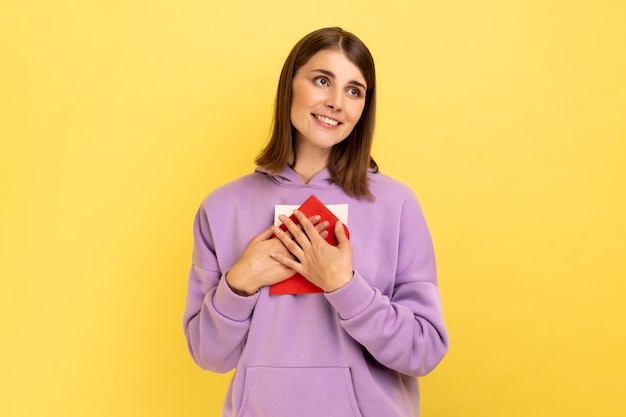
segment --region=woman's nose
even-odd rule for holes
[[[330,90],[326,99],[325,105],[330,108],[336,111],[343,109],[343,97],[340,90],[334,89],[330,89]]]

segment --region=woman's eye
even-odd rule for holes
[[[361,94],[360,90],[357,88],[349,88],[348,90],[348,94],[354,97],[359,97]]]
[[[318,77],[314,79],[314,83],[321,86],[325,86],[328,85],[328,81],[326,78],[322,77]]]

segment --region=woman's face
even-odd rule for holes
[[[358,67],[339,50],[322,50],[311,57],[308,62],[297,71],[293,78],[292,85],[291,122],[296,131],[296,146],[301,150],[314,149],[327,151],[348,136],[360,118],[364,108],[367,86],[364,78]]]

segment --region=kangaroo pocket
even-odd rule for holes
[[[237,417],[361,417],[356,401],[349,368],[341,367],[303,368],[267,367],[248,367],[246,370],[242,403]]]

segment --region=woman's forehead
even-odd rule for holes
[[[336,49],[324,49],[314,54],[298,71],[308,72],[321,70],[324,72],[329,72],[333,74],[338,78],[345,79],[349,79],[360,83],[366,86],[366,80],[361,70],[342,50]]]

